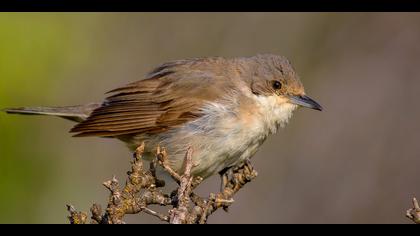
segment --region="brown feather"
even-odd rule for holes
[[[225,92],[214,86],[215,79],[221,84],[226,83],[226,89],[229,89],[229,79],[215,75],[214,71],[208,70],[206,63],[198,64],[196,60],[184,60],[164,64],[153,71],[144,79],[110,91],[111,95],[106,99],[102,106],[94,110],[88,118],[74,127],[70,132],[77,132],[76,136],[116,136],[124,134],[141,133],[159,133],[178,126],[195,119],[201,116],[201,108],[206,101],[212,101],[222,96]]]
[[[152,71],[142,80],[134,82],[107,92],[110,94],[100,107],[94,110],[87,119],[75,126],[71,131],[78,133],[74,136],[100,136],[111,137],[127,134],[160,133],[196,119],[203,115],[202,108],[206,102],[214,102],[225,97],[227,93],[244,92],[239,88],[248,90],[258,96],[269,96],[273,94],[304,94],[303,87],[287,59],[272,55],[258,55],[250,58],[238,58],[228,59],[217,57],[174,61],[162,64]],[[273,90],[272,84],[274,80],[280,80],[284,86],[281,90]]]

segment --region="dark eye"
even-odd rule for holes
[[[282,88],[282,83],[279,81],[274,81],[272,85],[275,90],[278,90]]]

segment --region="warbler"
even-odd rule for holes
[[[101,103],[90,103],[85,105],[58,107],[26,107],[5,109],[7,113],[53,115],[78,122],[70,131],[77,137],[93,136],[115,138],[124,141],[133,152],[143,141],[145,141],[145,159],[155,158],[157,146],[165,147],[168,154],[168,165],[179,174],[182,170],[186,150],[191,147],[193,151],[193,175],[206,178],[249,160],[257,151],[270,134],[274,134],[289,121],[294,110],[300,106],[322,111],[322,107],[315,101],[306,95],[304,87],[291,64],[285,57],[269,54],[256,55],[258,56],[232,58],[212,57],[170,61],[159,66],[146,75],[143,79],[115,89],[108,92],[108,97]]]

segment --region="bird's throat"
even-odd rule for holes
[[[287,124],[291,117],[294,111],[297,107],[296,105],[288,103],[279,104],[276,96],[255,96],[255,100],[258,107],[258,114],[265,128],[270,133],[276,133],[279,127],[283,127]]]

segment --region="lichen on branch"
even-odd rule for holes
[[[195,165],[193,162],[193,148],[188,148],[185,155],[183,172],[181,176],[167,164],[168,154],[164,148],[157,147],[156,158],[151,161],[148,169],[144,168],[144,163],[142,157],[144,150],[144,143],[136,149],[128,176],[124,187],[121,189],[120,185],[115,176],[110,180],[102,184],[110,191],[107,206],[104,212],[99,204],[94,203],[90,210],[91,218],[90,223],[97,224],[124,224],[123,219],[126,214],[135,214],[144,213],[156,217],[162,221],[174,224],[203,224],[207,222],[208,217],[222,207],[225,211],[233,202],[233,196],[237,192],[247,183],[256,177],[257,173],[248,161],[239,166],[233,168],[223,176],[223,184],[221,192],[216,194],[212,194],[206,199],[197,195],[192,191],[204,180],[200,177],[196,177],[191,174],[191,170]],[[161,166],[173,179],[178,184],[178,188],[170,194],[163,193],[161,189],[165,185],[164,181],[157,178],[156,171],[157,164]],[[71,224],[84,224],[88,223],[88,214],[84,212],[80,212],[70,205],[66,205],[70,214],[68,218]],[[172,206],[172,208],[165,213],[160,213],[149,208],[150,205]]]

